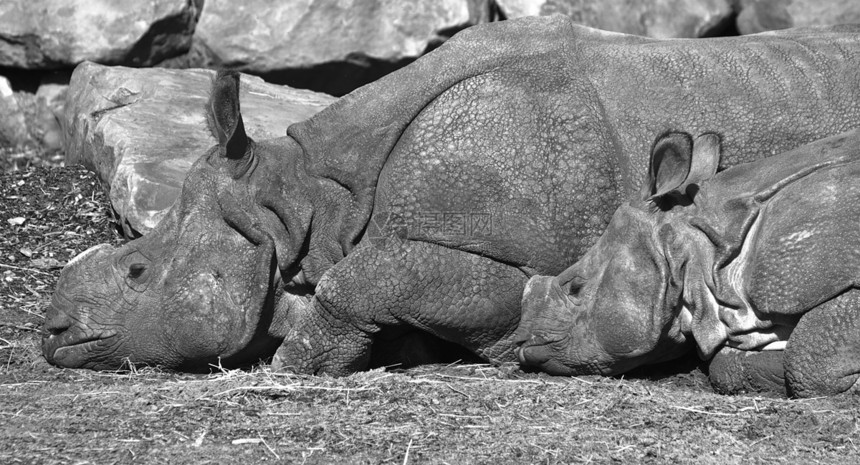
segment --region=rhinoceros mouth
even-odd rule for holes
[[[515,349],[515,353],[520,363],[524,365],[540,366],[545,363],[553,359],[554,355],[558,355],[554,346],[568,344],[567,339],[564,335],[560,335],[553,337],[549,335],[529,335],[526,340],[519,340],[515,342],[519,344]]]
[[[44,356],[52,364],[69,367],[76,367],[85,363],[99,353],[103,353],[110,344],[110,340],[115,337],[116,333],[82,334],[68,330],[58,334],[49,334],[43,337],[42,346]]]

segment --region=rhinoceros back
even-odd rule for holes
[[[509,141],[521,134],[530,142],[534,139],[527,132],[538,126],[536,119],[552,113],[563,116],[563,109],[547,109],[543,111],[477,115],[475,111],[492,110],[482,102],[469,100],[471,96],[479,100],[484,83],[498,101],[508,98],[531,107],[558,105],[566,101],[561,91],[572,92],[573,101],[583,94],[590,100],[595,94],[585,88],[571,88],[565,55],[576,51],[569,44],[592,40],[586,28],[574,25],[569,18],[559,16],[550,18],[527,18],[473,27],[458,34],[441,47],[410,65],[346,96],[312,118],[289,128],[287,133],[303,147],[307,170],[314,176],[331,179],[351,192],[354,204],[339,236],[346,252],[369,225],[389,213],[389,204],[418,200],[409,193],[416,191],[418,181],[407,176],[396,180],[404,188],[391,188],[378,199],[376,193],[381,173],[399,155],[446,161],[451,154],[458,165],[459,149],[446,143],[435,151],[409,149],[408,144],[419,144],[425,138],[456,131],[456,143],[464,144],[474,137],[476,148],[489,139],[502,135]],[[490,246],[493,257],[521,265],[541,267],[542,258],[521,253],[521,244]],[[558,132],[557,122],[546,121],[547,143],[555,139],[554,145],[534,146],[545,155],[572,142]],[[488,252],[487,241],[444,235],[440,241],[479,253]],[[494,208],[505,202],[514,215],[531,205],[515,195],[512,199],[492,198]],[[487,214],[487,207],[455,203],[444,208],[448,214],[464,213],[462,207],[476,215]],[[421,213],[441,213],[437,198],[415,206]],[[422,184],[435,192],[453,189],[446,178],[442,183]],[[587,131],[587,140],[593,140],[603,133],[601,124]],[[460,182],[488,182],[493,176],[482,179],[463,173]],[[592,102],[587,117],[592,122],[599,113]],[[639,37],[616,35],[623,41],[646,41]],[[436,102],[451,97],[448,104],[464,108],[446,108]],[[489,160],[482,151],[468,153],[476,159]],[[515,258],[503,251],[511,247],[518,251]],[[552,247],[543,252],[534,247],[538,255],[557,252]],[[412,127],[423,122],[424,131],[415,131]],[[551,269],[560,271],[562,259],[553,258],[559,264]],[[602,227],[609,218],[598,215]],[[611,153],[615,151],[601,146],[600,152]],[[447,165],[437,169],[452,169],[461,167]],[[589,149],[588,157],[601,156]],[[617,203],[611,198],[607,204],[612,208]],[[515,94],[521,91],[526,93],[519,100]],[[376,208],[377,201],[383,201],[383,207]],[[573,105],[577,114],[582,105]],[[509,169],[498,165],[496,171]],[[462,119],[455,119],[457,109]]]
[[[835,135],[860,126],[860,26],[836,26],[825,28],[805,28],[738,37],[703,40],[662,40],[623,45],[610,42],[597,42],[581,49],[579,59],[600,98],[607,120],[617,137],[623,153],[630,156],[619,161],[631,163],[622,169],[629,194],[637,190],[647,169],[647,157],[650,145],[658,134],[672,129],[691,133],[716,132],[723,137],[720,169],[784,152],[824,137]]]
[[[386,221],[393,216],[411,225],[403,228],[405,237],[441,244],[542,273],[555,274],[577,258],[598,238],[618,204],[635,193],[641,182],[652,140],[662,131],[674,129],[696,133],[714,130],[723,136],[723,167],[791,149],[801,144],[855,127],[860,117],[860,34],[845,31],[790,32],[714,40],[659,40],[607,33],[575,25],[565,18],[523,20],[470,29],[412,65],[354,92],[309,120],[291,127],[288,134],[302,145],[310,174],[332,179],[351,192],[354,204],[339,236],[346,252],[374,220]]]

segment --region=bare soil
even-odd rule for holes
[[[405,370],[376,370],[342,378],[314,377],[275,373],[262,366],[246,371],[217,369],[203,375],[173,373],[150,368],[114,373],[58,369],[47,364],[39,352],[40,327],[62,264],[95,243],[121,241],[114,233],[106,200],[95,177],[80,168],[47,168],[29,165],[25,170],[0,174],[0,416],[0,463],[296,463],[805,463],[860,463],[859,397],[850,395],[801,401],[755,396],[721,396],[712,392],[702,371],[688,360],[625,378],[564,378],[524,372],[514,365],[434,365]]]

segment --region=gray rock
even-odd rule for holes
[[[0,147],[19,149],[25,148],[36,149],[42,152],[55,152],[62,148],[62,134],[59,117],[62,113],[67,86],[59,84],[47,84],[40,86],[35,94],[25,91],[14,91],[6,77],[0,77]]]
[[[9,80],[0,75],[0,147],[13,148],[30,145],[33,141],[29,134],[24,111],[11,87]]]
[[[217,142],[207,129],[204,111],[213,72],[208,70],[135,69],[84,63],[75,69],[68,92],[63,123],[67,164],[81,163],[97,173],[108,189],[112,205],[118,215],[125,234],[130,237],[147,232],[158,223],[178,195],[187,170],[202,153]],[[306,119],[326,107],[335,98],[322,94],[269,84],[254,76],[242,76],[242,106],[247,133],[256,139],[283,136],[289,124]]]
[[[47,69],[73,66],[85,60],[109,64],[126,64],[138,66],[147,66],[186,52],[189,48],[202,0],[152,0],[143,2],[115,0],[3,0],[0,4],[0,66],[34,69]]]
[[[35,132],[42,147],[47,150],[58,150],[62,148],[62,132],[61,123],[64,111],[65,100],[68,89],[68,85],[52,83],[46,83],[39,86],[35,95],[36,103],[36,116],[31,133]]]
[[[740,12],[737,19],[737,26],[741,34],[748,34],[794,27],[856,23],[860,23],[860,1],[856,0],[740,0]]]
[[[563,14],[584,25],[605,30],[658,38],[692,38],[704,36],[730,18],[733,12],[730,0],[495,0],[502,14],[509,19],[527,16],[544,16],[554,14]]]
[[[459,30],[490,19],[489,0],[351,0],[343,1],[321,0],[298,0],[287,2],[272,2],[268,0],[249,0],[239,3],[229,0],[206,0],[195,34],[195,44],[188,56],[165,63],[169,67],[221,65],[293,85],[342,94],[397,68],[418,57]]]

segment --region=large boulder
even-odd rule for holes
[[[731,18],[733,11],[730,0],[496,0],[499,10],[506,18],[511,19],[527,16],[545,16],[553,14],[563,14],[586,26],[617,32],[660,38],[694,38],[708,35]]]
[[[274,2],[267,0],[249,0],[239,3],[229,0],[206,0],[195,34],[195,44],[190,56],[165,64],[170,67],[199,66],[215,64],[266,77],[272,80],[340,95],[373,80],[415,59],[459,30],[490,19],[490,2],[486,0],[369,0],[358,1],[298,0],[287,2]]]
[[[0,4],[0,66],[30,69],[47,69],[73,66],[85,60],[108,64],[125,64],[139,66],[147,66],[186,52],[190,48],[191,39],[203,0],[152,0],[144,1],[100,0],[3,0]]]
[[[218,142],[207,130],[204,110],[214,72],[207,70],[136,69],[83,63],[74,71],[67,96],[63,124],[67,164],[81,163],[97,173],[109,191],[109,197],[125,234],[130,237],[145,233],[155,226],[178,195],[186,173],[197,157]],[[265,83],[258,77],[242,76],[242,110],[245,116],[246,129],[251,137],[260,139],[283,136],[288,125],[306,119],[326,107],[335,98],[322,94]]]
[[[751,34],[765,31],[806,26],[860,23],[860,1],[856,0],[741,0],[740,5],[741,10],[737,19],[737,26],[740,34]]]

